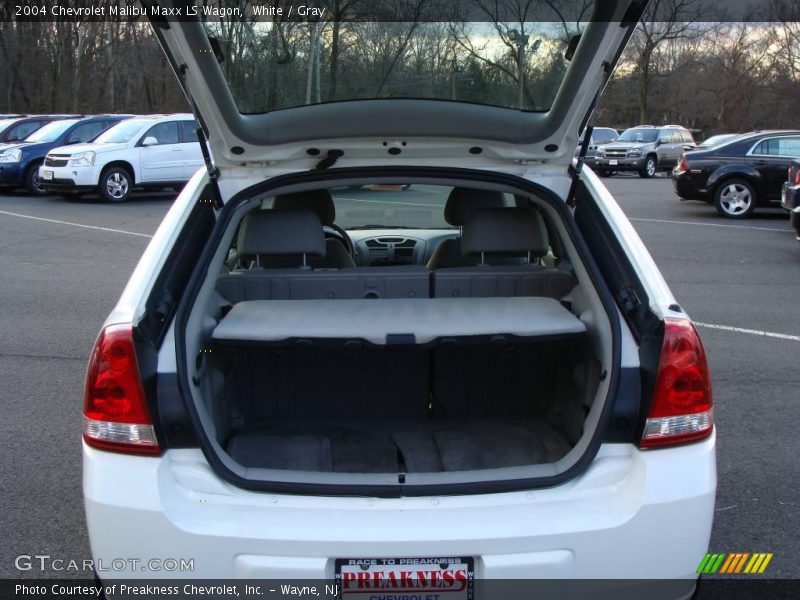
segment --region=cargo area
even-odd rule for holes
[[[207,404],[214,418],[217,442],[243,467],[342,473],[431,473],[502,468],[554,462],[566,455],[582,433],[585,415],[595,391],[597,369],[586,346],[585,326],[558,302],[547,298],[453,299],[241,302],[215,328],[208,379],[217,382]],[[529,318],[519,331],[509,330],[526,312]],[[386,332],[364,327],[368,322],[386,323]],[[335,329],[329,324],[340,320],[339,311],[352,316]],[[367,340],[358,331],[371,331]]]

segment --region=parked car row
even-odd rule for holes
[[[104,201],[119,202],[126,201],[134,189],[160,189],[166,187],[180,188],[204,162],[195,131],[195,122],[192,114],[176,114],[140,116],[139,115],[48,115],[32,117],[19,117],[0,120],[0,191],[10,192],[22,187],[34,195],[57,193],[69,198],[76,198],[88,192],[97,192]]]

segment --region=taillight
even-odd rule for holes
[[[101,449],[129,453],[156,455],[160,454],[153,426],[146,403],[134,347],[132,327],[128,325],[113,325],[104,329],[100,334],[93,349],[88,368],[85,387],[83,436],[88,445]]]
[[[706,356],[700,339],[692,323],[685,319],[666,318],[664,336],[657,376],[651,403],[640,445],[643,448],[654,448],[700,440],[709,436],[713,429],[713,407],[711,383]]]
[[[796,185],[800,186],[800,168],[797,168],[796,172],[795,173],[794,185]]]
[[[681,155],[680,159],[677,166],[675,170],[679,172],[684,172],[688,171],[688,168],[684,155]]]

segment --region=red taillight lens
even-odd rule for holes
[[[796,185],[800,186],[800,168],[797,168],[796,172],[795,173],[794,185]]]
[[[713,407],[711,383],[706,356],[700,339],[692,323],[685,319],[666,318],[664,336],[659,367],[652,399],[641,442],[641,448],[653,448],[700,440],[709,436],[713,429]]]
[[[684,157],[685,156],[681,155],[679,162],[677,166],[676,171],[680,172],[684,172],[688,171],[688,167]]]
[[[83,437],[87,444],[102,449],[130,453],[156,455],[160,453],[141,382],[134,346],[131,325],[112,325],[103,330],[98,337],[91,355],[85,385]]]

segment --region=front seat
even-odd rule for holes
[[[444,208],[444,218],[447,223],[461,228],[477,209],[500,208],[506,206],[501,192],[456,187],[450,192]],[[465,266],[471,264],[469,258],[461,254],[461,237],[442,240],[427,263],[427,269],[431,269]]]
[[[342,239],[326,237],[326,252],[324,257],[316,258],[311,261],[312,266],[316,268],[340,268],[355,267],[352,250],[352,243],[344,230],[334,223],[335,219],[335,207],[330,193],[324,189],[318,189],[277,196],[273,202],[273,209],[307,209],[316,214],[323,225],[332,229],[341,235]]]

